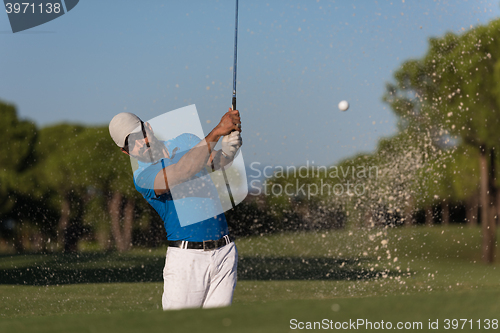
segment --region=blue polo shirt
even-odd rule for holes
[[[197,136],[190,134],[183,134],[175,138],[164,142],[170,156],[152,164],[139,162],[139,167],[134,173],[134,184],[136,188],[161,217],[164,223],[168,240],[182,240],[196,242],[219,239],[228,234],[227,222],[217,195],[217,190],[204,167],[195,177],[195,181],[202,184],[198,187],[203,188],[203,193],[195,193],[179,199],[175,197],[181,192],[191,193],[194,191],[182,189],[183,184],[175,186],[169,192],[157,196],[154,191],[154,180],[157,174],[164,168],[179,161],[184,154],[201,141]],[[180,210],[178,215],[176,207]]]

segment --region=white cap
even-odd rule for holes
[[[139,131],[137,129],[141,130],[141,120],[134,114],[126,112],[117,114],[113,118],[109,124],[109,131],[112,138],[117,145],[122,148],[125,146],[125,140],[129,134]]]

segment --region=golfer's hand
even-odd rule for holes
[[[230,134],[223,137],[221,145],[222,145],[222,151],[226,158],[234,158],[235,155],[239,148],[241,147],[242,143],[240,132],[236,131],[234,131],[230,133]]]
[[[240,119],[239,112],[238,110],[233,110],[230,108],[228,112],[223,116],[220,122],[217,126],[218,133],[223,136],[227,135],[232,132],[235,131],[241,132],[241,123]]]

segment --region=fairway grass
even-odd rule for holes
[[[295,318],[299,321],[366,319],[374,321],[423,321],[426,326],[429,319],[500,319],[500,266],[482,264],[480,247],[481,236],[479,228],[453,226],[331,231],[327,232],[280,234],[236,240],[239,253],[238,282],[232,308],[162,312],[161,307],[161,295],[163,287],[161,278],[165,249],[136,249],[126,254],[111,253],[107,254],[83,253],[76,255],[25,255],[0,257],[0,332],[95,332],[112,331],[129,332],[143,330],[156,331],[183,332],[191,328],[203,328],[203,332],[273,332],[290,331],[290,319]]]
[[[364,324],[357,328],[361,331],[372,331],[365,326],[367,321],[381,323],[383,320],[386,326],[389,321],[394,328],[400,322],[415,328],[420,327],[419,332],[428,332],[429,321],[438,322],[439,331],[444,331],[447,319],[472,319],[461,331],[478,331],[478,319],[484,328],[487,320],[492,324],[491,320],[499,318],[500,305],[498,300],[500,296],[500,290],[483,290],[481,291],[428,293],[419,295],[354,298],[343,298],[323,300],[273,301],[267,302],[237,303],[227,308],[199,310],[199,309],[164,312],[160,310],[132,311],[119,311],[112,313],[73,314],[54,316],[38,316],[23,318],[0,319],[0,331],[5,332],[162,332],[178,332],[201,331],[209,333],[214,332],[291,332],[292,323],[307,322],[334,322],[346,323],[364,320]]]

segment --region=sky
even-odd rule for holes
[[[447,32],[461,33],[499,17],[500,7],[497,1],[368,0],[358,1],[277,1],[239,0],[237,105],[242,117],[243,156],[247,165],[330,165],[355,154],[374,152],[379,139],[396,134],[396,118],[382,99],[386,84],[392,80],[393,74],[404,61],[421,57],[427,52],[429,38],[442,36]],[[0,14],[0,99],[17,105],[19,118],[32,120],[40,127],[66,122],[106,126],[115,114],[125,111],[136,113],[144,120],[195,103],[205,134],[209,133],[231,105],[235,2],[230,0],[168,1],[113,1],[81,0],[73,10],[55,20],[23,32],[12,33],[7,14]],[[349,110],[341,113],[337,106],[342,99],[350,102]]]

